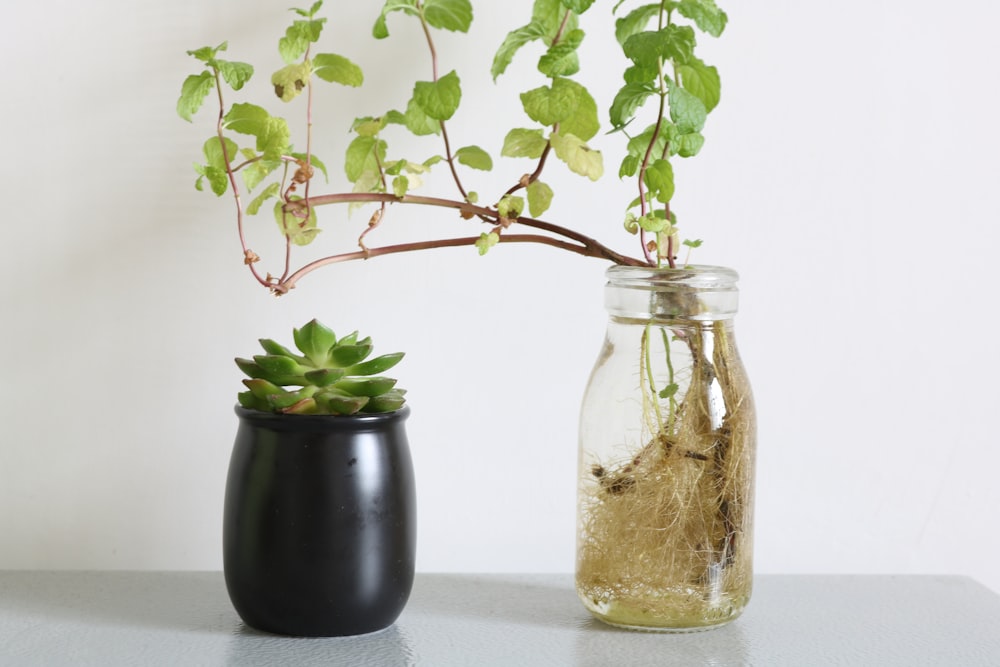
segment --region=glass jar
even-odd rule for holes
[[[752,527],[756,423],[751,388],[735,344],[733,320],[738,305],[737,274],[727,268],[702,266],[673,269],[616,266],[608,269],[605,302],[609,317],[606,337],[586,390],[580,420],[576,588],[583,603],[596,618],[616,626],[642,630],[689,631],[726,624],[740,614],[750,598],[752,585]]]

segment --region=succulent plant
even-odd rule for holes
[[[293,330],[294,344],[302,354],[296,353],[270,339],[261,339],[260,343],[265,352],[250,359],[236,358],[236,364],[250,378],[242,380],[247,389],[238,395],[239,403],[246,408],[279,413],[349,415],[361,412],[366,413],[390,412],[400,408],[405,402],[405,390],[395,387],[397,380],[377,375],[397,365],[404,353],[387,354],[367,360],[373,349],[371,338],[358,339],[358,331],[338,339],[330,328],[314,319],[301,328]]]

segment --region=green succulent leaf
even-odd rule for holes
[[[423,7],[424,17],[428,24],[433,27],[454,32],[468,32],[473,19],[473,7],[470,0],[425,0]]]
[[[255,378],[251,379],[244,379],[243,383],[256,398],[267,401],[270,396],[280,394],[286,393],[284,389],[262,378]]]
[[[293,339],[296,347],[303,353],[314,367],[323,367],[329,361],[329,352],[338,341],[334,331],[317,320],[313,319],[300,328],[293,329]]]
[[[385,393],[393,388],[398,380],[382,377],[375,378],[347,378],[342,380],[337,383],[337,388],[354,396],[360,396],[373,397]]]
[[[347,415],[352,415],[357,413],[368,404],[371,399],[361,396],[354,396],[325,392],[323,392],[314,397],[318,405],[325,409],[325,411],[332,414]]]
[[[326,387],[335,384],[344,377],[345,373],[343,369],[323,368],[304,373],[304,378],[312,385],[319,387]]]
[[[404,356],[404,353],[392,353],[377,357],[362,363],[355,364],[345,369],[347,374],[351,376],[366,376],[375,375],[385,372],[398,364]]]
[[[305,372],[302,367],[295,359],[282,355],[263,354],[265,355],[254,355],[253,360],[263,371],[267,377],[286,376],[296,376],[301,375]]]
[[[364,77],[361,68],[346,57],[335,54],[317,54],[313,60],[313,70],[318,77],[329,82],[339,83],[346,86],[358,87],[363,84]]]
[[[441,121],[449,120],[458,108],[461,98],[461,90],[459,78],[456,72],[453,70],[436,81],[429,82],[425,81],[416,83],[413,92],[413,99],[428,117]]]
[[[467,146],[458,149],[454,154],[460,163],[472,168],[485,171],[491,170],[493,166],[492,159],[486,151],[477,146]]]
[[[212,72],[206,71],[200,74],[188,76],[182,84],[182,90],[176,106],[178,115],[185,120],[192,122],[192,116],[199,110],[207,96],[215,88],[215,79]]]
[[[370,355],[372,348],[371,344],[359,343],[355,345],[344,345],[343,341],[330,351],[330,359],[333,364],[338,367],[345,368],[358,364]]]
[[[371,397],[368,402],[364,405],[361,411],[367,413],[391,412],[400,409],[405,403],[405,397],[402,392],[396,390],[392,390],[380,396]]]
[[[299,363],[303,362],[303,359],[284,346],[271,339],[258,339],[261,346],[268,355],[284,356],[292,359]]]

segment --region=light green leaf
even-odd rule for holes
[[[583,13],[592,6],[595,0],[560,0],[563,6],[577,14],[581,14]]]
[[[218,136],[207,139],[203,146],[203,152],[206,158],[208,166],[217,168],[225,172],[228,164],[232,162],[238,154],[239,150],[235,142],[225,137],[221,142]],[[223,150],[223,141],[225,145],[225,150]]]
[[[566,86],[556,86],[557,81],[565,81],[565,79],[555,79],[552,87],[544,86],[533,89],[521,94],[520,97],[526,114],[533,120],[545,126],[552,126],[569,117],[576,107],[576,91]]]
[[[374,136],[383,130],[389,121],[389,114],[378,117],[367,117],[357,118],[352,125],[351,129],[359,135],[364,136]],[[400,119],[402,123],[401,114],[398,114]]]
[[[678,85],[674,84],[670,86],[669,98],[670,116],[678,131],[682,135],[700,132],[704,126],[707,114],[705,104],[697,97]]]
[[[697,97],[703,102],[706,112],[711,112],[719,103],[721,95],[721,81],[716,67],[707,65],[698,58],[691,58],[687,64],[678,66],[678,73],[681,87]]]
[[[271,184],[266,188],[255,198],[251,201],[247,208],[247,215],[255,215],[258,213],[264,202],[273,197],[279,196],[280,188],[280,184],[276,182]]]
[[[214,89],[215,83],[214,75],[209,70],[200,74],[188,76],[182,84],[182,90],[176,106],[178,115],[191,123],[192,115],[199,110],[208,94]]]
[[[409,187],[409,180],[407,176],[403,175],[398,175],[393,180],[392,185],[394,196],[401,198],[405,196]]]
[[[559,42],[550,46],[547,52],[542,55],[538,63],[538,70],[548,77],[560,77],[569,76],[579,71],[579,59],[576,52],[584,37],[584,31],[577,29],[569,33]]]
[[[679,135],[671,144],[671,152],[685,158],[694,156],[698,154],[703,146],[705,141],[704,135],[697,133],[691,133],[689,134]]]
[[[256,160],[241,170],[247,190],[251,191],[255,188],[269,175],[275,170],[283,164],[278,160],[269,160],[259,159],[255,151],[249,149],[245,149],[240,153],[248,160]]]
[[[573,172],[587,177],[593,181],[598,180],[603,173],[603,162],[601,153],[588,147],[583,140],[574,135],[558,133],[551,136],[550,141],[556,156],[565,163]]]
[[[219,52],[228,50],[228,42],[224,42],[216,47],[211,47],[207,46],[194,50],[189,50],[186,53],[207,64],[214,60]]]
[[[308,49],[310,44],[318,41],[326,18],[303,21],[295,21],[286,31],[286,35],[279,40],[279,52],[285,62],[289,64],[293,63],[304,55]]]
[[[377,39],[383,39],[389,36],[386,21],[387,15],[398,10],[415,16],[419,15],[416,0],[386,0],[379,17],[377,19],[372,32],[373,36]]]
[[[516,52],[525,45],[536,40],[542,40],[548,35],[545,28],[540,22],[532,22],[508,33],[495,55],[491,68],[491,73],[494,81],[503,73],[510,64]]]
[[[675,187],[674,182],[674,175],[672,165],[668,160],[663,159],[659,159],[652,162],[647,168],[644,174],[644,180],[649,190],[650,195],[654,197],[660,202],[665,204],[669,202],[673,196]]]
[[[473,18],[473,8],[470,0],[426,0],[423,7],[424,11],[424,17],[428,24],[436,28],[466,33],[469,29]]]
[[[467,146],[458,149],[454,154],[460,163],[472,168],[485,171],[491,170],[493,166],[492,159],[486,151],[477,146]]]
[[[223,78],[233,90],[240,90],[251,78],[254,71],[253,67],[246,63],[220,60],[216,60],[215,63]]]
[[[292,195],[290,204],[286,205],[283,201],[279,200],[274,207],[274,215],[280,231],[284,235],[288,236],[292,243],[301,246],[309,245],[321,231],[317,228],[317,219],[314,207],[308,207],[308,217],[305,217],[305,206],[295,206],[294,202],[301,201],[300,197]],[[289,210],[285,210],[287,205]]]
[[[379,173],[380,165],[385,160],[386,143],[373,137],[359,136],[354,139],[347,148],[345,160],[345,172],[348,178],[352,183],[356,183],[365,172]]]
[[[586,142],[596,135],[600,128],[597,104],[585,87],[569,79],[556,79],[552,85],[567,85],[575,90],[576,105],[569,117],[563,120],[560,124],[559,133],[564,134],[572,134]]]
[[[535,218],[539,217],[549,209],[553,196],[553,191],[551,187],[544,183],[536,180],[527,186],[526,190],[529,212],[531,216]]]
[[[334,82],[353,87],[358,87],[362,85],[364,77],[361,68],[347,58],[336,54],[318,54],[313,60],[313,66],[315,74],[322,79],[329,82]]]
[[[615,25],[615,30],[616,38],[620,45],[624,46],[629,37],[645,30],[652,18],[658,16],[661,10],[660,3],[641,6],[635,9],[625,16],[616,20]]]
[[[496,232],[491,232],[487,233],[483,232],[475,243],[480,256],[484,255],[493,247],[499,243],[500,237]]]
[[[638,108],[644,104],[649,97],[657,92],[651,85],[644,83],[628,83],[618,91],[609,112],[610,121],[614,129],[620,129],[633,119]]]
[[[534,159],[540,158],[549,141],[544,137],[542,130],[517,128],[509,131],[505,138],[501,155],[508,157],[524,157]]]
[[[434,82],[417,82],[414,88],[413,99],[422,110],[431,118],[442,121],[450,119],[457,109],[461,99],[461,90],[459,78],[456,72],[453,70]]]
[[[258,152],[262,153],[265,160],[279,160],[288,149],[291,135],[287,123],[284,119],[271,117],[262,107],[245,103],[236,103],[224,117],[224,126],[238,133],[253,136],[257,138],[256,147]]]
[[[694,30],[688,26],[681,26],[670,24],[660,30],[639,32],[628,38],[623,47],[624,54],[637,65],[644,67],[658,66],[658,62],[661,58],[665,61],[673,61],[679,64],[686,64],[691,59],[695,45],[695,37]]]
[[[715,37],[719,37],[725,28],[728,20],[727,14],[717,6],[714,0],[680,0],[677,7],[680,14],[692,20],[703,31]]]
[[[424,136],[434,134],[440,134],[441,130],[441,126],[440,121],[428,116],[416,101],[412,97],[408,103],[406,111],[403,115],[403,121],[408,130],[416,136]]]
[[[195,186],[199,191],[203,189],[202,179],[208,179],[211,190],[218,196],[223,195],[227,190],[229,182],[227,172],[223,169],[216,167],[195,164],[195,171],[201,176],[196,182]]]
[[[312,70],[309,61],[288,65],[273,74],[271,80],[276,95],[284,102],[289,102],[300,94],[309,84]]]
[[[515,195],[505,194],[497,204],[498,215],[502,218],[514,220],[522,215],[525,203],[524,198]]]

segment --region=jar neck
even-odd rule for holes
[[[724,267],[697,265],[678,269],[644,267],[616,266],[609,268],[606,273],[608,281],[605,288],[605,306],[612,319],[668,322],[685,321],[714,321],[730,319],[735,316],[738,308],[737,272]]]

